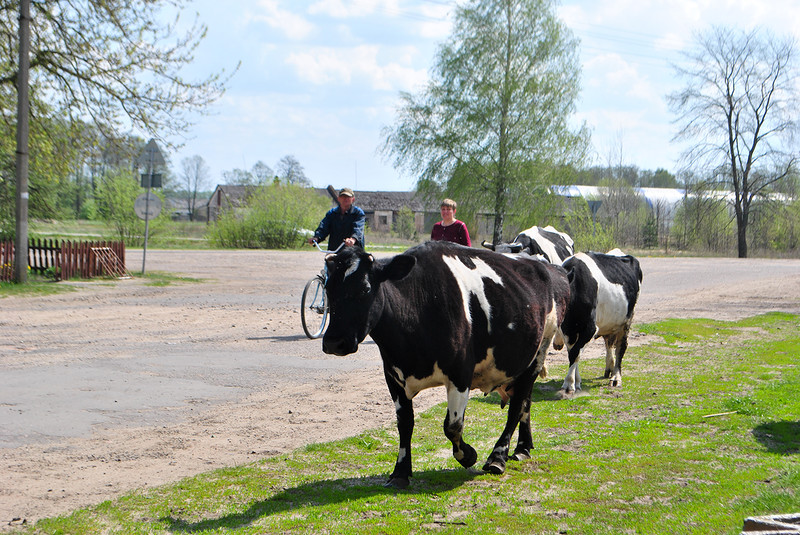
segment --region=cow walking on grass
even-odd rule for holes
[[[512,435],[519,424],[519,438],[512,459],[529,459],[532,442],[530,423],[530,393],[536,377],[544,363],[545,354],[565,314],[570,291],[563,268],[534,260],[518,261],[490,252],[444,242],[426,242],[390,259],[377,260],[359,248],[349,248],[326,258],[329,275],[327,289],[332,319],[323,339],[324,352],[343,356],[354,352],[369,334],[380,349],[386,381],[395,404],[399,437],[399,454],[387,486],[406,488],[412,473],[411,440],[414,423],[413,399],[420,390],[442,385],[446,388],[448,408],[443,431],[451,442],[455,459],[466,468],[477,462],[477,451],[463,440],[464,417],[470,390],[497,391],[505,401],[510,400],[506,426],[482,469],[500,475],[505,469]]]
[[[570,366],[562,387],[565,393],[570,394],[582,388],[578,365],[581,351],[586,344],[594,338],[603,336],[606,350],[605,377],[610,379],[610,386],[621,386],[621,363],[628,344],[627,340],[640,290],[642,279],[642,272],[638,261],[635,257],[625,254],[617,248],[606,254],[593,252],[579,253],[567,259],[563,265],[567,272],[570,286],[570,299],[566,315],[561,327],[562,340],[559,335],[554,346],[558,350],[566,342]]]

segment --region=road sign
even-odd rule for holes
[[[162,188],[162,174],[158,173],[152,174],[141,174],[141,187],[146,188],[150,187],[153,188]]]
[[[137,216],[141,219],[148,221],[158,217],[161,211],[162,205],[161,199],[153,193],[141,193],[136,199],[134,205],[134,210]]]
[[[148,170],[152,173],[155,168],[160,166],[162,167],[166,165],[166,162],[154,138],[150,140],[145,147],[137,162],[140,166]]]

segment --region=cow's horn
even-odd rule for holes
[[[483,240],[482,242],[482,246],[488,249],[495,250],[495,245],[493,244],[487,244],[486,240]]]

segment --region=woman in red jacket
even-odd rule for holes
[[[441,240],[454,242],[467,246],[471,246],[471,242],[467,226],[461,221],[455,218],[457,206],[456,202],[450,199],[444,199],[440,206],[442,221],[435,223],[432,229],[431,236],[431,240]]]

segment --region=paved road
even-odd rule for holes
[[[380,359],[374,343],[366,343],[357,354],[345,358],[323,355],[319,341],[308,340],[302,335],[297,308],[303,283],[320,269],[321,257],[317,252],[217,251],[150,251],[147,255],[147,270],[179,273],[205,280],[199,283],[174,284],[166,287],[146,286],[142,280],[82,283],[81,291],[49,297],[3,299],[0,326],[0,449],[86,436],[95,429],[169,424],[214,404],[242,399],[254,392],[280,391],[289,385],[308,384],[344,372],[376,368]],[[773,309],[799,312],[800,260],[770,260],[642,258],[644,282],[636,321],[652,321],[668,316],[704,316],[731,318]],[[128,251],[127,264],[133,272],[141,269],[141,251]]]

